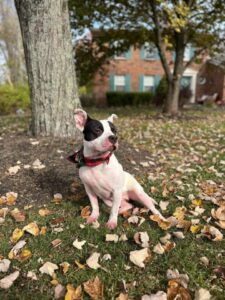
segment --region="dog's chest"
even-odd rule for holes
[[[120,165],[115,165],[111,163],[109,164],[104,163],[100,165],[95,167],[84,167],[80,168],[79,173],[79,175],[83,183],[89,187],[95,194],[101,198],[106,198],[104,199],[111,197],[112,193],[119,185],[123,184],[123,170],[120,170]]]

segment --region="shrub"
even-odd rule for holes
[[[107,104],[110,106],[123,106],[132,105],[134,106],[145,105],[149,104],[153,102],[153,93],[149,92],[107,92]]]
[[[22,109],[25,111],[29,109],[30,107],[30,103],[29,90],[28,85],[22,86],[17,86],[13,87],[9,85],[0,85],[0,115],[15,113],[17,109]]]
[[[192,89],[191,91],[189,84],[188,86],[184,86],[180,88],[179,97],[179,106],[181,109],[184,105],[185,104],[189,103],[191,98],[193,95]]]

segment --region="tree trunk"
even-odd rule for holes
[[[19,18],[23,40],[28,78],[29,82],[32,106],[32,131],[35,136],[39,135],[59,137],[74,137],[75,133],[75,128],[73,114],[74,109],[80,105],[78,94],[75,71],[75,66],[72,51],[72,41],[70,29],[68,7],[67,0],[14,0]]]
[[[167,97],[166,97],[163,109],[163,112],[170,115],[177,115],[179,111],[179,89],[180,91],[179,82],[180,82],[179,79],[173,79],[172,81],[168,82],[168,90]]]

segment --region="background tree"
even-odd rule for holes
[[[5,71],[3,75],[5,81],[12,85],[23,85],[27,81],[23,47],[22,42],[21,31],[20,33],[19,23],[14,4],[13,0],[1,0],[0,3],[0,51],[5,68]]]
[[[180,80],[185,69],[201,54],[206,51],[209,52],[224,38],[221,34],[221,30],[224,30],[225,16],[224,17],[225,3],[223,0],[172,0],[168,1],[158,0],[123,0],[119,1],[99,0],[94,1],[88,0],[84,1],[70,0],[71,18],[72,26],[76,28],[94,28],[98,26],[100,30],[106,30],[113,29],[118,32],[122,30],[126,31],[125,41],[132,45],[133,41],[133,33],[137,37],[136,44],[146,42],[153,43],[157,47],[168,85],[168,93],[164,105],[164,112],[171,114],[176,114],[179,108],[178,104],[179,88]],[[196,50],[191,60],[184,64],[184,54],[185,48],[190,44],[194,45]],[[172,70],[166,58],[166,50],[174,50],[174,66]],[[108,39],[112,38],[107,31]],[[140,34],[136,35],[137,31]]]
[[[80,105],[77,88],[72,48],[72,44],[67,1],[63,0],[14,0],[19,18],[23,40],[27,71],[31,97],[32,107],[32,130],[35,135],[48,135],[60,137],[70,137],[75,135],[75,130],[73,114],[74,108]]]

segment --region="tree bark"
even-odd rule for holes
[[[170,115],[175,115],[178,113],[179,109],[179,89],[180,91],[179,85],[179,81],[177,78],[175,81],[175,79],[168,83],[168,91],[163,108],[163,112]]]
[[[74,109],[80,106],[76,81],[75,68],[72,51],[72,41],[70,29],[68,7],[67,0],[14,0],[19,18],[23,40],[28,78],[30,89],[32,108],[32,131],[35,136],[41,135],[45,136],[64,137],[74,137],[75,133],[75,128],[73,114]]]

